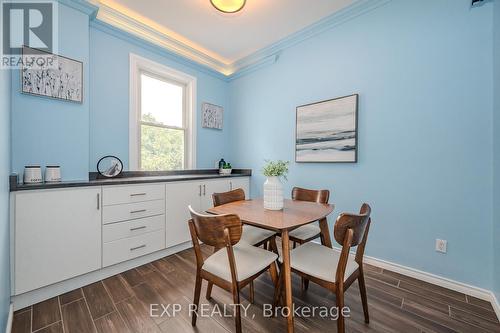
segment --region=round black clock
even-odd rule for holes
[[[108,178],[113,178],[118,176],[122,173],[123,169],[123,163],[118,157],[109,155],[105,156],[98,161],[97,166],[97,170],[99,173],[101,175]]]

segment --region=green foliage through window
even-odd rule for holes
[[[184,168],[184,131],[180,129],[171,129],[143,124],[141,124],[141,169],[149,171],[179,170]],[[155,123],[156,121],[151,114],[146,114],[141,117],[144,122]]]

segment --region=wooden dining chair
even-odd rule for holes
[[[189,206],[190,213],[192,218],[188,222],[195,253],[197,265],[195,288],[193,304],[196,311],[193,312],[192,325],[196,327],[197,311],[199,305],[201,289],[203,279],[216,285],[223,289],[232,293],[233,297],[233,306],[235,306],[235,318],[236,332],[240,333],[242,329],[241,324],[240,301],[239,294],[241,289],[263,273],[269,270],[273,283],[277,286],[277,269],[276,264],[277,254],[240,241],[242,233],[242,224],[239,217],[233,214],[221,215],[203,215],[196,212]],[[219,249],[207,258],[203,257],[199,241]]]
[[[321,238],[322,245],[324,242],[320,227],[315,223],[310,223],[293,230],[289,233],[289,237],[293,244],[293,248],[295,248],[297,244],[301,245],[314,239]],[[294,187],[292,191],[292,199],[295,200],[313,202],[327,204],[329,200],[329,190],[314,190],[306,189],[298,187]]]
[[[325,244],[320,227],[319,227],[318,223],[311,223],[292,230],[289,234],[289,238],[293,243],[293,248],[296,248],[297,244],[301,245],[312,240],[319,238],[321,239],[321,244]],[[329,190],[316,190],[306,189],[298,187],[294,187],[292,190],[292,200],[313,202],[327,204],[329,200]],[[304,278],[301,278],[301,285],[304,290],[308,290],[308,280]]]
[[[243,229],[241,239],[241,241],[254,246],[264,246],[265,249],[272,249],[274,253],[278,253],[276,242],[276,232],[248,225],[243,225]],[[215,207],[237,201],[245,200],[245,193],[243,189],[239,188],[231,191],[219,193],[212,193],[213,205]],[[254,288],[253,283],[249,283],[249,299],[250,303],[254,303]],[[206,298],[209,300],[211,296],[212,286],[210,282],[207,289]],[[219,249],[214,248],[214,252]]]
[[[367,298],[363,268],[363,258],[371,221],[370,215],[371,207],[365,203],[361,207],[359,214],[345,213],[340,214],[336,221],[334,228],[334,238],[342,247],[340,251],[312,242],[307,243],[292,250],[290,255],[291,265],[291,271],[335,293],[337,307],[339,311],[339,316],[337,323],[339,333],[345,332],[345,325],[341,310],[344,306],[344,293],[357,278],[358,282],[365,320],[369,324],[369,318]],[[280,271],[280,275],[274,298],[275,307],[281,296],[282,277]],[[349,255],[351,247],[357,246],[355,257]]]

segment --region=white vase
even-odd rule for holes
[[[264,208],[270,210],[282,210],[284,205],[283,200],[283,185],[281,181],[280,177],[275,176],[267,177],[267,178],[263,186],[264,200]]]

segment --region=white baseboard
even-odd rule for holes
[[[12,302],[9,307],[9,312],[7,321],[5,331],[7,333],[11,333],[13,320],[13,314],[14,310]]]
[[[429,283],[469,295],[487,301],[492,301],[491,295],[493,295],[491,291],[470,285],[437,275],[423,271],[387,261],[373,257],[365,256],[364,259],[365,263],[385,269]]]
[[[470,285],[427,272],[397,264],[377,258],[366,256],[364,256],[364,263],[385,269],[432,284],[478,298],[490,302],[500,322],[500,304],[496,296],[492,291]]]
[[[496,296],[494,292],[491,292],[491,303],[499,321],[500,321],[500,304],[499,300]]]
[[[452,290],[490,302],[500,322],[500,303],[493,291],[488,290],[460,282],[437,275],[416,269],[377,258],[368,256],[365,255],[363,261],[367,264],[391,271],[429,283]],[[355,252],[351,252],[351,256],[355,256]],[[334,249],[340,250],[340,248],[334,246]],[[320,241],[313,241],[318,243]]]

